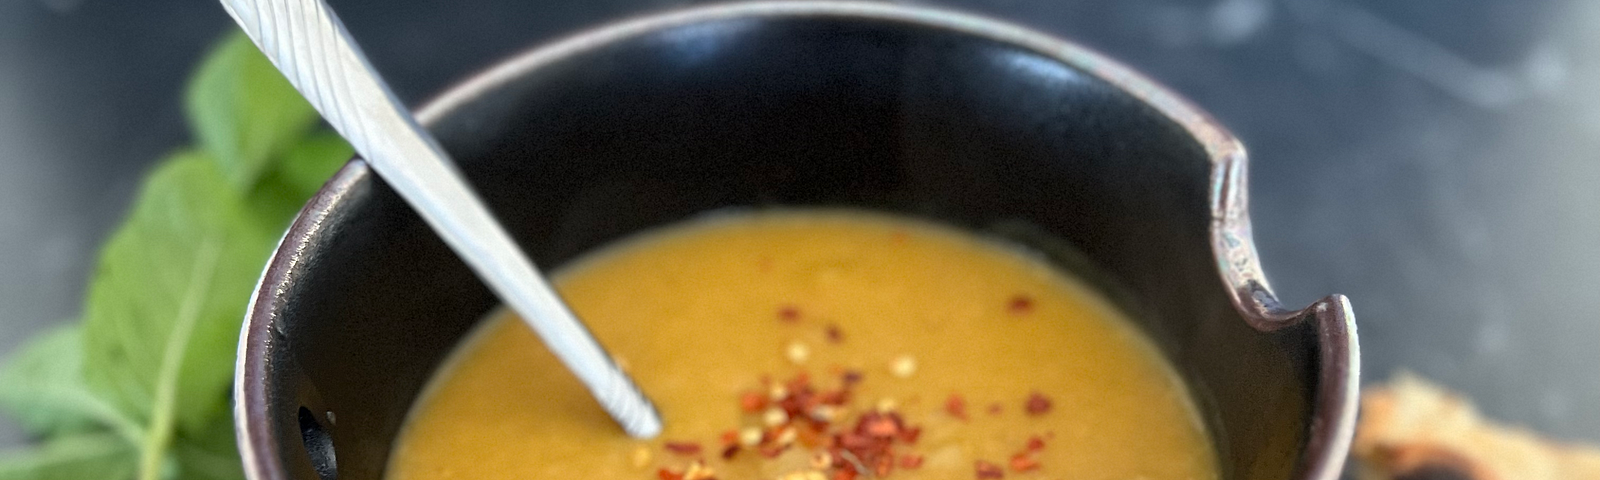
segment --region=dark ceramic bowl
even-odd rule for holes
[[[1336,479],[1348,449],[1356,407],[1357,346],[1349,303],[1337,294],[1300,311],[1281,307],[1266,284],[1252,245],[1246,205],[1244,149],[1227,131],[1176,95],[1116,63],[1076,45],[994,20],[949,11],[875,3],[748,3],[686,10],[613,24],[519,55],[455,87],[423,109],[421,117],[536,262],[553,268],[593,247],[642,230],[728,207],[846,206],[931,219],[1028,244],[1102,285],[1134,315],[1182,373],[1206,414],[1224,479]],[[364,162],[352,161],[303,209],[265,272],[245,326],[237,374],[236,419],[247,474],[253,480],[376,480],[382,478],[395,436],[420,389],[453,346],[497,301]]]

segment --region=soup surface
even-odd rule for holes
[[[894,217],[836,211],[775,211],[722,215],[650,232],[590,254],[554,276],[561,294],[656,403],[667,425],[663,436],[646,442],[627,437],[523,324],[507,313],[494,313],[454,354],[418,402],[393,453],[387,480],[494,479],[599,479],[678,480],[903,478],[908,479],[1215,479],[1215,455],[1184,386],[1146,338],[1096,292],[1022,251],[944,227]]]

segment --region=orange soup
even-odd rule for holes
[[[1020,249],[941,226],[889,216],[838,211],[772,211],[717,216],[657,230],[594,252],[552,277],[563,297],[658,406],[667,428],[657,440],[636,440],[625,435],[521,322],[509,313],[493,313],[456,351],[417,403],[393,452],[387,480],[503,479],[734,480],[948,479],[1205,480],[1218,478],[1214,452],[1185,387],[1150,342],[1097,292]]]

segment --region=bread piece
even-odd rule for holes
[[[1600,449],[1590,446],[1561,444],[1544,439],[1525,429],[1494,424],[1482,418],[1470,402],[1412,375],[1400,374],[1387,385],[1368,387],[1362,397],[1362,412],[1352,449],[1359,479],[1375,480],[1600,480]]]

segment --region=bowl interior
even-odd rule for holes
[[[1300,326],[1265,335],[1248,327],[1230,304],[1208,242],[1210,161],[1202,146],[1177,123],[1089,71],[1068,52],[1042,52],[985,36],[912,21],[843,15],[744,15],[700,18],[529,54],[458,89],[432,111],[426,121],[523,247],[544,267],[555,267],[592,247],[634,232],[725,207],[846,206],[907,214],[1003,236],[1040,248],[1071,269],[1097,278],[1133,313],[1182,373],[1206,413],[1225,478],[1289,478],[1305,442],[1314,377],[1315,336]],[[384,183],[357,161],[346,168],[314,202],[279,254],[294,259],[262,287],[271,300],[266,382],[271,441],[284,478],[381,479],[394,437],[419,390],[459,337],[496,303],[488,292]]]

